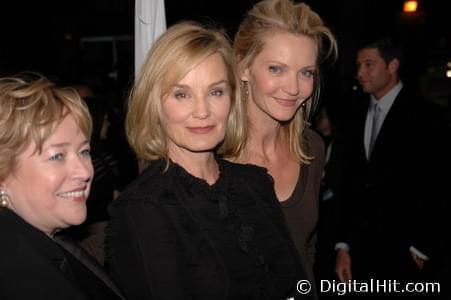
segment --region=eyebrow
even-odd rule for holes
[[[278,61],[267,61],[267,64],[276,64],[281,65],[285,67],[289,66],[291,65]],[[300,70],[308,68],[317,68],[317,64],[311,64],[313,65],[308,65],[301,68]]]
[[[208,85],[209,88],[211,88],[211,87],[225,83],[226,85],[228,82],[228,80],[222,79],[216,82],[214,82]],[[189,90],[190,86],[181,84],[175,84],[174,87],[177,88],[188,88]]]
[[[318,67],[315,65],[311,65],[301,68],[301,70],[310,69],[315,69]]]
[[[62,148],[70,146],[70,142],[62,142],[64,143],[59,143],[51,144],[44,148],[42,149],[44,150],[50,148]],[[85,140],[79,144],[79,146],[83,146],[84,145],[89,144],[89,140]]]

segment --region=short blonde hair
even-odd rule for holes
[[[69,114],[73,116],[80,129],[87,138],[91,137],[92,123],[87,106],[79,96],[76,91],[71,88],[60,88],[44,77],[28,82],[18,77],[6,77],[0,79],[0,173],[0,183],[4,180],[13,172],[17,157],[33,142],[36,146],[35,152],[40,153],[45,142],[56,129],[59,123]]]
[[[273,34],[279,32],[286,32],[298,35],[306,36],[312,38],[315,43],[318,50],[317,66],[329,56],[337,57],[337,46],[336,41],[331,31],[326,27],[318,14],[311,10],[309,6],[303,3],[295,4],[290,0],[264,0],[254,5],[240,25],[234,41],[234,50],[239,70],[242,71],[249,67],[253,62],[255,58],[262,50],[264,46],[264,40],[269,34]],[[287,127],[291,151],[300,162],[307,163],[311,159],[306,150],[305,142],[303,136],[303,131],[309,118],[318,104],[321,86],[319,72],[315,72],[314,89],[313,93],[309,100],[305,102],[305,106],[301,107]]]
[[[236,71],[234,57],[230,42],[222,32],[204,27],[194,22],[182,22],[170,27],[155,43],[148,54],[139,76],[131,92],[128,103],[128,111],[126,117],[126,131],[129,142],[139,159],[146,162],[161,158],[168,159],[167,137],[160,121],[162,115],[161,111],[162,101],[176,84],[181,80],[194,68],[211,55],[219,53],[223,59],[227,69],[228,80],[231,88],[231,110],[227,121],[225,138],[219,147],[218,152],[226,157],[236,155],[244,144],[246,132],[244,124],[245,120],[243,104],[240,98],[239,78]]]

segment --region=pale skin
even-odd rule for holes
[[[86,217],[86,202],[90,189],[93,173],[90,152],[89,140],[80,130],[73,117],[69,113],[57,127],[54,133],[44,142],[42,152],[36,152],[36,145],[32,142],[17,158],[17,166],[2,184],[2,189],[6,191],[11,199],[8,207],[28,223],[51,237],[58,231],[69,226],[82,224]]]
[[[361,85],[364,92],[371,94],[378,100],[387,94],[399,81],[398,73],[399,63],[398,59],[394,59],[387,64],[384,59],[380,56],[379,50],[375,48],[364,48],[358,52],[357,59],[357,73],[356,77]],[[339,249],[337,253],[335,270],[339,280],[343,282],[352,279],[352,259],[350,254],[347,250]],[[419,269],[422,269],[424,265],[424,260],[419,257],[412,252],[409,251],[412,258]]]
[[[168,142],[169,158],[180,165],[192,175],[204,180],[211,185],[215,183],[219,176],[219,168],[214,156],[213,150],[224,138],[227,119],[230,111],[231,101],[231,93],[226,66],[220,54],[213,54],[193,69],[173,87],[169,94],[162,102],[162,112],[161,121],[168,135]]]
[[[276,194],[279,201],[287,200],[293,192],[300,173],[300,165],[290,150],[283,123],[289,123],[304,101],[312,95],[314,84],[314,73],[316,69],[317,50],[316,45],[310,37],[283,32],[276,32],[265,37],[263,50],[256,56],[251,65],[244,69],[241,73],[241,80],[248,83],[249,91],[247,104],[247,110],[251,128],[244,161],[265,167],[274,180]]]

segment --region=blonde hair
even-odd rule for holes
[[[30,82],[24,80],[17,77],[0,78],[0,146],[1,150],[0,161],[0,182],[13,172],[15,165],[17,156],[23,152],[33,142],[36,146],[35,152],[40,153],[45,142],[55,130],[58,125],[67,115],[71,114],[74,118],[80,129],[87,138],[91,137],[92,123],[87,106],[79,96],[76,91],[71,88],[59,88],[43,76]]]
[[[226,65],[228,78],[231,90],[231,109],[226,128],[226,132],[224,140],[218,149],[218,153],[227,156],[237,155],[244,144],[246,133],[244,124],[245,120],[243,104],[240,98],[239,78],[235,69],[234,57],[230,42],[222,32],[204,27],[194,22],[183,22],[172,26],[156,41],[148,54],[139,76],[131,92],[128,103],[128,110],[126,118],[126,131],[129,142],[139,159],[146,162],[161,158],[168,159],[167,137],[160,121],[161,115],[161,102],[168,94],[174,85],[185,77],[190,71],[207,58],[216,53],[220,54]]]
[[[331,31],[326,27],[318,14],[311,10],[309,6],[303,3],[295,4],[289,0],[264,0],[254,5],[240,25],[234,41],[234,51],[238,65],[239,70],[242,71],[250,66],[253,62],[255,58],[262,50],[264,46],[264,40],[269,34],[273,34],[279,32],[285,32],[310,37],[316,44],[318,51],[317,65],[330,56],[337,57],[337,46],[336,41]],[[304,129],[308,124],[308,120],[318,104],[321,86],[319,72],[315,72],[314,90],[311,96],[297,112],[292,120],[286,125],[290,150],[299,162],[307,163],[312,159],[307,152],[305,141],[303,134]]]

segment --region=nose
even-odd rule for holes
[[[92,163],[91,158],[87,156],[88,157],[82,156],[83,157],[77,156],[74,160],[71,166],[72,170],[73,178],[79,180],[83,182],[89,182],[92,178],[94,174],[93,175],[94,172]]]
[[[197,97],[194,102],[193,114],[192,114],[194,118],[201,119],[207,119],[210,114],[210,109],[208,101],[209,100],[204,97]]]
[[[297,96],[299,93],[299,81],[298,74],[292,74],[288,76],[287,76],[284,87],[284,91],[291,96]]]

